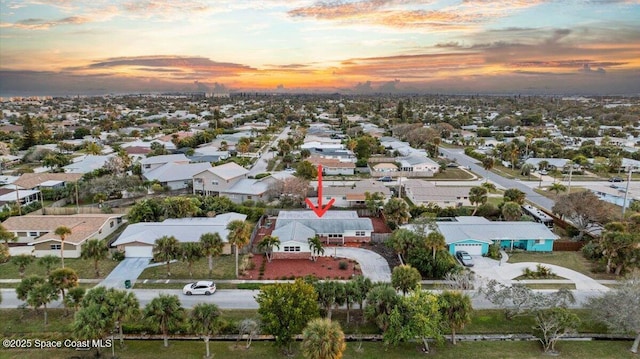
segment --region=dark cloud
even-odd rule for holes
[[[604,75],[606,72],[604,68],[600,67],[599,67],[595,70],[592,69],[590,65],[591,64],[584,64],[583,67],[578,71],[580,72],[588,74],[593,74]]]

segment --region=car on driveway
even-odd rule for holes
[[[378,181],[383,182],[391,182],[394,180],[389,176],[383,176],[385,177],[380,177],[378,180]]]
[[[623,182],[624,180],[620,177],[612,177],[607,181],[612,182]]]
[[[466,267],[473,267],[474,263],[472,257],[465,251],[457,251],[456,254],[457,259]]]
[[[214,282],[210,281],[198,281],[198,282],[186,284],[183,288],[183,294],[188,295],[209,295],[213,294],[216,290],[216,286]]]

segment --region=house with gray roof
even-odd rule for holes
[[[441,207],[451,207],[470,206],[469,195],[471,187],[469,186],[437,185],[433,182],[413,179],[403,182],[403,188],[407,197],[410,201],[416,205],[427,205],[430,203],[434,203]]]
[[[382,202],[386,202],[392,195],[390,188],[378,181],[372,180],[364,180],[360,181],[356,181],[347,186],[334,185],[323,187],[323,203],[327,203],[332,200],[334,200],[334,207],[346,208],[365,207],[366,193],[372,194],[377,192],[382,194],[384,198]],[[313,204],[317,204],[317,196],[313,197],[307,197]]]
[[[112,245],[119,250],[124,252],[126,257],[145,257],[149,258],[153,257],[153,249],[156,240],[163,236],[174,236],[180,243],[193,242],[199,242],[201,236],[206,233],[218,233],[225,244],[223,250],[223,254],[231,254],[231,247],[228,243],[227,237],[229,232],[227,228],[228,223],[235,220],[246,220],[246,215],[233,212],[220,214],[215,217],[201,217],[166,219],[161,222],[142,222],[129,225]]]
[[[314,234],[319,236],[323,242],[336,244],[355,243],[370,242],[373,230],[373,225],[370,218],[360,218],[356,211],[346,211],[328,210],[322,217],[318,217],[313,211],[305,210],[307,211],[280,211],[277,218],[274,231],[293,223],[299,223],[313,230]],[[297,238],[303,240],[305,240],[309,238]]]
[[[144,178],[150,181],[157,181],[163,185],[168,187],[172,190],[186,189],[193,184],[193,176],[206,170],[211,168],[211,164],[207,162],[197,163],[182,163],[170,162],[145,173],[142,174]]]
[[[91,172],[95,170],[103,168],[105,164],[110,158],[115,156],[113,153],[108,155],[87,155],[76,158],[73,163],[70,164],[63,167],[65,173],[72,173],[83,174]]]
[[[198,173],[193,174],[193,190],[194,194],[198,193],[208,195],[219,195],[229,189],[242,179],[246,179],[248,175],[249,171],[243,167],[233,162],[229,162],[225,164],[208,168]]]
[[[239,204],[249,200],[267,202],[271,200],[268,190],[280,180],[272,176],[269,176],[259,179],[242,178],[234,183],[233,185],[226,189],[220,191],[219,195],[229,198],[233,202]]]
[[[418,172],[422,174],[426,177],[432,177],[436,173],[438,173],[440,166],[438,163],[430,159],[423,154],[417,153],[404,157],[399,157],[395,159],[400,165],[400,170],[408,172]]]
[[[274,230],[271,235],[278,238],[280,241],[280,246],[273,248],[273,258],[282,259],[290,259],[309,258],[311,255],[311,251],[308,239],[314,237],[316,233],[314,230],[299,222],[292,222]]]
[[[454,254],[458,251],[465,251],[472,255],[484,255],[488,252],[490,243],[499,243],[502,249],[519,249],[538,252],[551,252],[553,248],[553,242],[559,237],[543,224],[535,222],[512,221],[504,222],[490,221],[483,217],[462,216],[440,220],[436,222],[439,231],[444,237],[450,253]],[[412,225],[406,225],[402,228],[415,229]]]
[[[174,163],[185,164],[190,162],[188,158],[183,154],[172,154],[170,155],[166,155],[154,156],[145,158],[140,161],[141,165],[142,174],[152,171],[166,164],[170,163]]]

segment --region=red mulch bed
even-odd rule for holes
[[[348,279],[353,275],[357,275],[362,274],[356,261],[344,258],[320,257],[315,262],[308,259],[275,259],[268,263],[263,255],[254,255],[253,260],[255,267],[251,270],[247,270],[245,275],[240,278],[247,279],[261,280],[292,279],[309,275],[313,275],[321,279]],[[347,269],[342,270],[338,267],[341,260],[348,263]],[[263,260],[265,263],[264,274],[260,277],[260,270]],[[330,247],[325,250],[330,252]]]
[[[391,233],[392,231],[387,225],[383,219],[379,217],[364,217],[366,218],[370,218],[372,221],[373,228],[375,233]]]

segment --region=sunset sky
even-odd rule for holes
[[[128,0],[124,1],[102,0],[83,1],[65,0],[0,0],[0,96],[23,95],[48,95],[207,90],[369,93],[378,92],[471,93],[533,93],[640,94],[640,0],[362,0],[358,1],[258,0]]]

